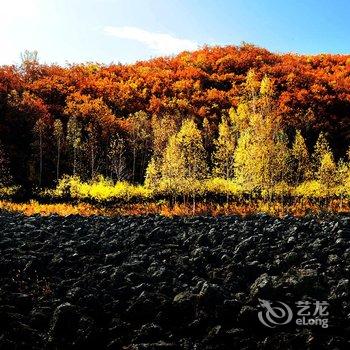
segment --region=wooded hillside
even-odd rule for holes
[[[143,182],[147,165],[153,155],[157,156],[164,152],[170,136],[179,131],[183,120],[193,119],[202,134],[204,147],[208,154],[213,154],[218,133],[218,126],[223,115],[229,117],[229,110],[234,111],[246,94],[246,81],[248,72],[254,70],[256,81],[261,82],[266,75],[273,84],[273,114],[278,116],[287,135],[293,140],[297,128],[304,136],[310,152],[321,130],[325,132],[337,158],[344,157],[350,138],[350,55],[328,55],[306,56],[291,54],[276,54],[251,45],[222,47],[206,47],[195,52],[185,52],[171,58],[160,58],[129,65],[114,64],[108,65],[92,64],[61,66],[40,64],[35,53],[25,53],[20,66],[0,66],[0,145],[1,164],[7,164],[15,183],[30,186],[51,186],[63,174],[77,174],[86,180],[100,174],[119,180]],[[208,157],[209,167],[214,166],[212,157]]]

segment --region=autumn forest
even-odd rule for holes
[[[62,66],[41,64],[37,52],[24,52],[19,66],[0,66],[0,196],[7,198],[19,193],[28,198],[34,197],[103,202],[134,202],[166,200],[170,203],[190,203],[194,207],[197,203],[210,200],[219,203],[260,200],[282,202],[294,199],[312,201],[335,201],[340,209],[349,203],[350,189],[350,55],[316,55],[276,54],[249,44],[238,46],[206,47],[194,52],[185,52],[173,57],[159,58],[128,65],[117,64],[103,65],[95,63]]]

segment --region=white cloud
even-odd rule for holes
[[[180,39],[168,34],[159,33],[151,32],[135,27],[131,27],[127,26],[121,27],[106,26],[104,29],[104,33],[108,35],[114,36],[120,38],[134,40],[140,42],[144,44],[155,51],[159,54],[167,55],[187,50],[194,50],[198,48],[198,43],[187,39]]]

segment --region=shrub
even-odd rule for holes
[[[230,196],[238,196],[243,193],[242,192],[242,188],[236,182],[232,180],[228,180],[221,178],[211,178],[213,179],[209,179],[204,182],[204,186],[205,192],[209,195]]]
[[[330,195],[330,189],[329,189],[324,185],[318,181],[316,180],[312,180],[310,181],[306,181],[302,183],[295,188],[292,193],[293,195],[302,197],[307,198],[324,198]]]
[[[10,198],[16,195],[20,189],[20,186],[13,186],[9,187],[0,187],[0,199],[3,199]]]
[[[100,176],[96,180],[88,182],[83,182],[77,177],[72,177],[66,176],[60,180],[58,186],[53,190],[44,192],[44,195],[50,195],[56,198],[64,198],[69,197],[73,199],[82,200],[90,199],[98,202],[119,201],[128,202],[132,200],[143,200],[148,199],[152,196],[152,191],[140,185],[133,185],[126,182],[125,181],[114,183],[110,180]]]

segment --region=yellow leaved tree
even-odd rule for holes
[[[314,147],[314,151],[312,155],[312,164],[314,175],[317,175],[317,173],[321,165],[322,160],[324,156],[326,153],[330,153],[332,152],[327,139],[324,133],[322,132],[321,131]]]
[[[192,196],[194,207],[196,194],[200,193],[201,181],[206,178],[207,174],[206,154],[203,145],[201,132],[193,120],[188,119],[183,122],[180,130],[177,134],[170,137],[168,145],[163,156],[163,162],[161,172],[161,178],[160,189],[164,189],[175,197],[182,194],[185,202],[187,196]]]
[[[340,199],[340,207],[342,210],[344,197],[350,197],[350,161],[345,161],[341,159],[338,163],[337,168],[335,182],[336,180],[336,188],[335,193]]]
[[[146,188],[151,190],[155,190],[158,188],[161,174],[160,175],[160,170],[158,167],[158,165],[155,157],[152,157],[146,168],[146,172],[144,184]]]
[[[215,149],[213,155],[213,162],[214,166],[212,171],[214,177],[222,178],[227,180],[234,178],[234,153],[236,146],[237,140],[236,133],[233,126],[230,124],[228,119],[224,115],[218,128],[218,138],[214,142]]]
[[[301,130],[297,130],[291,152],[292,163],[294,172],[293,173],[293,180],[292,178],[294,184],[298,184],[306,180],[310,177],[310,158],[308,150],[306,145],[305,140],[300,131]]]
[[[235,177],[244,192],[268,196],[271,200],[274,189],[278,184],[287,182],[289,152],[288,145],[288,139],[281,126],[280,117],[274,113],[273,84],[269,77],[264,77],[260,85],[260,90],[258,93],[252,88],[248,91],[253,91],[248,96],[246,101],[238,107],[236,113],[231,113],[231,117],[238,128],[240,134],[234,156]],[[255,86],[252,82],[251,72],[247,79],[251,79],[245,84]]]
[[[336,173],[337,169],[336,164],[334,160],[333,154],[331,152],[327,152],[323,154],[318,171],[317,175],[318,179],[320,182],[325,188],[328,196],[332,194],[334,187],[336,184]]]

